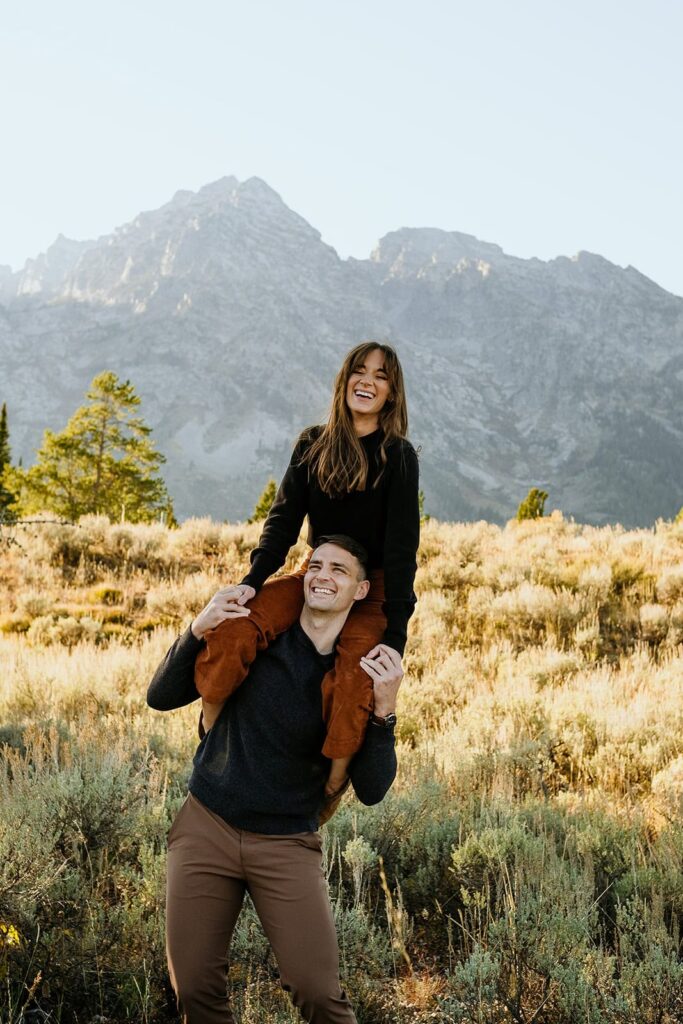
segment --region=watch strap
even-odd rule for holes
[[[396,714],[392,713],[384,717],[379,717],[373,711],[370,721],[377,726],[387,729],[394,727],[397,720]]]

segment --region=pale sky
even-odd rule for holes
[[[631,264],[669,290],[683,295],[683,59],[683,4],[677,0],[411,0],[174,0],[38,1],[3,6],[0,45],[3,159],[0,163],[0,262],[17,268],[51,244],[59,232],[76,239],[94,238],[169,200],[177,189],[195,189],[224,175],[262,177],[343,256],[367,257],[381,235],[403,226],[431,226],[467,232],[519,256],[549,258],[589,249],[623,266]]]

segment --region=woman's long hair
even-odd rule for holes
[[[381,468],[373,486],[378,484],[387,462],[386,448],[395,440],[405,438],[408,430],[408,416],[402,368],[395,350],[389,345],[370,340],[358,345],[347,354],[335,380],[331,411],[326,425],[305,453],[303,461],[308,463],[314,473],[323,492],[331,497],[338,497],[350,492],[365,489],[368,475],[368,459],[354,427],[352,416],[346,401],[347,385],[352,372],[363,364],[371,352],[378,350],[384,355],[384,367],[389,381],[389,396],[379,415],[379,426],[383,433],[379,450]]]

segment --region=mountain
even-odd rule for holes
[[[630,267],[623,269],[590,252],[546,261],[518,258],[470,235],[431,228],[403,228],[385,235],[367,260],[343,259],[261,179],[225,177],[197,191],[178,191],[168,203],[94,241],[76,242],[62,237],[17,274],[0,267],[0,398],[8,403],[13,453],[29,464],[46,426],[59,429],[79,404],[93,375],[109,368],[134,382],[158,445],[168,458],[165,475],[180,517],[205,514],[232,519],[248,516],[269,475],[281,476],[298,430],[325,417],[334,375],[346,350],[367,336],[388,339],[400,352],[408,383],[412,440],[421,447],[422,482],[428,512],[445,519],[509,519],[531,485],[549,490],[548,506],[590,523],[620,522],[629,528],[673,515],[683,503],[683,302]]]

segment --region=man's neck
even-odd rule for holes
[[[344,625],[349,612],[334,615],[313,611],[304,604],[300,619],[300,626],[312,642],[320,654],[325,655],[333,652],[336,640]]]

